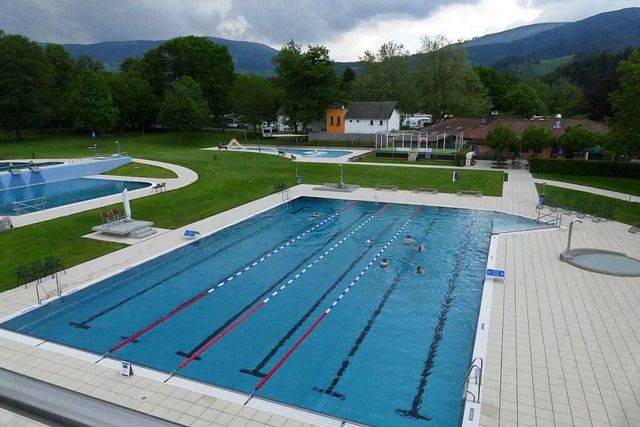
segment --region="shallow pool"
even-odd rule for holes
[[[242,149],[231,149],[234,150],[241,151],[243,150],[255,152],[266,152],[272,154],[278,154],[279,152],[283,152],[289,155],[299,156],[307,158],[337,158],[345,156],[352,155],[353,151],[329,149],[300,148],[280,147],[246,147]]]

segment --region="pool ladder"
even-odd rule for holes
[[[470,394],[473,403],[480,403],[481,399],[481,392],[483,369],[483,359],[477,356],[471,363],[466,373],[464,389],[465,393],[465,398]],[[469,389],[473,387],[473,392]]]
[[[553,207],[549,207],[549,212],[543,212],[546,206],[541,204],[536,206],[536,210],[537,216],[536,221],[539,223],[545,223],[549,225],[553,225],[557,227],[560,227],[562,220],[563,210]]]
[[[46,197],[39,197],[37,198],[13,202],[13,209],[17,215],[39,211],[44,210],[47,202]]]

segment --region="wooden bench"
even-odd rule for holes
[[[473,196],[477,196],[482,197],[483,195],[482,191],[476,190],[458,190],[457,193],[458,196],[469,195]]]
[[[418,188],[414,188],[413,192],[416,193],[421,193],[421,192],[425,193],[438,194],[438,189],[436,188],[422,188],[416,187]]]
[[[376,185],[375,188],[375,190],[381,190],[385,189],[393,191],[397,191],[398,189],[397,185]]]

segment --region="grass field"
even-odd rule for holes
[[[296,174],[302,176],[304,184],[317,184],[339,181],[340,171],[336,164],[297,163],[277,156],[221,151],[203,151],[198,149],[228,142],[230,134],[197,133],[192,135],[176,134],[119,135],[115,137],[102,137],[95,139],[101,154],[108,155],[117,151],[115,140],[119,140],[120,149],[134,157],[154,160],[177,164],[195,171],[200,179],[186,187],[131,201],[132,211],[142,219],[154,222],[157,227],[175,229],[267,195],[273,191],[274,184],[282,182],[290,186],[295,184]],[[125,245],[81,238],[100,222],[100,212],[120,205],[113,205],[0,233],[0,245],[4,248],[0,263],[0,291],[16,286],[15,268],[52,256],[60,258],[66,267],[76,265],[119,249]],[[458,183],[452,183],[450,170],[436,169],[360,165],[355,162],[343,165],[344,182],[370,188],[378,184],[392,184],[409,191],[415,187],[437,187],[442,192],[454,192],[458,189],[482,190],[486,196],[502,196],[502,172],[460,169]],[[65,158],[84,157],[94,153],[88,149],[94,142],[90,137],[60,133],[40,134],[25,133],[26,142],[2,142],[1,152],[10,158],[31,158],[33,153],[38,158]],[[146,175],[161,178],[169,171],[156,168],[144,169]],[[136,176],[136,165],[125,166],[123,174]]]

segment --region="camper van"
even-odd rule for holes
[[[418,129],[426,126],[427,125],[432,123],[432,115],[428,114],[415,114],[406,117],[403,122],[403,126],[408,127],[412,129]]]

